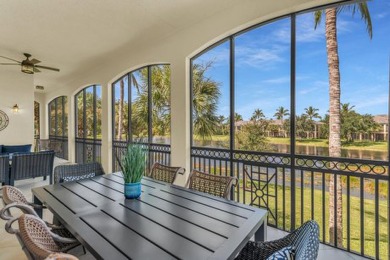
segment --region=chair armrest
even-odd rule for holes
[[[50,231],[51,236],[52,236],[55,241],[60,243],[69,244],[79,243],[80,242],[76,239],[72,238],[68,238],[62,237]]]
[[[22,204],[15,202],[5,206],[4,208],[0,210],[0,218],[4,220],[9,220],[13,218],[13,217],[9,212],[10,209],[14,207],[19,209],[24,213],[33,215],[38,216],[34,209],[29,205],[25,204]]]
[[[265,259],[267,258],[275,252],[287,246],[291,245],[292,241],[292,237],[291,234],[287,235],[287,236],[277,240],[261,242],[257,242],[249,241],[241,251],[236,260],[247,259]]]
[[[15,217],[10,219],[6,222],[5,227],[5,229],[7,232],[11,234],[15,234],[19,232],[19,230],[12,228],[12,224],[16,221],[17,221],[19,217]]]

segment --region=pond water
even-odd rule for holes
[[[341,154],[342,157],[351,158],[364,159],[386,161],[388,156],[386,151],[378,151],[351,149],[342,149]],[[296,154],[309,155],[325,156],[329,156],[329,152],[327,147],[320,147],[304,145],[297,145],[295,149],[296,149]],[[209,141],[211,140],[200,141],[194,140],[194,144],[195,146],[215,148],[228,148],[228,143],[224,141]],[[283,153],[288,153],[290,150],[290,145],[286,144],[272,144],[273,150],[274,152]]]

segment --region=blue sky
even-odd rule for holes
[[[390,39],[390,1],[384,0],[368,1],[373,27],[373,37],[371,41],[359,14],[353,15],[347,11],[340,13],[338,17],[338,35],[341,77],[341,102],[353,104],[357,112],[364,114],[387,114],[388,105]],[[235,38],[235,104],[236,112],[243,115],[244,119],[248,119],[256,108],[262,109],[267,118],[272,118],[278,106],[290,107],[290,18],[285,18],[241,34]],[[306,107],[311,106],[319,109],[319,113],[323,116],[327,111],[329,106],[328,89],[328,76],[324,24],[324,18],[321,25],[314,31],[313,13],[305,13],[297,16],[296,77],[296,102],[297,114],[303,113]],[[196,59],[195,63],[202,63],[212,60],[213,66],[206,74],[220,84],[221,96],[218,107],[218,114],[227,116],[229,112],[229,42],[224,42]]]

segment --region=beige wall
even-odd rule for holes
[[[17,69],[11,68],[9,69],[4,69],[0,70],[0,110],[4,111],[9,116],[9,123],[8,127],[0,132],[0,144],[14,145],[19,144],[33,144],[34,138],[33,128],[34,102],[33,76],[22,73]],[[18,113],[12,113],[12,107],[17,103],[20,109]]]
[[[189,106],[189,59],[200,51],[214,43],[232,34],[257,23],[297,11],[335,1],[323,0],[288,0],[270,1],[246,0],[237,2],[237,4],[218,13],[206,20],[200,21],[194,25],[160,41],[134,43],[128,46],[126,51],[111,54],[109,62],[103,63],[87,72],[81,72],[65,82],[58,82],[60,88],[46,95],[46,103],[55,97],[61,95],[67,95],[70,101],[69,132],[69,144],[70,158],[74,158],[74,119],[73,96],[81,87],[96,83],[102,85],[103,111],[102,126],[102,151],[103,165],[107,173],[111,171],[112,160],[111,145],[112,140],[111,117],[111,83],[127,72],[148,64],[155,64],[160,62],[169,63],[171,67],[171,75],[172,79],[171,94],[172,115],[171,152],[172,164],[185,167],[188,174],[190,167],[190,147],[189,124],[190,117]],[[184,184],[185,178],[178,179],[178,184]]]

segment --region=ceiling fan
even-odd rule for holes
[[[41,61],[38,60],[34,58],[33,57],[30,61],[31,54],[25,53],[24,54],[26,58],[26,59],[22,61],[17,61],[17,60],[2,56],[0,56],[2,58],[4,58],[15,62],[17,63],[0,63],[0,65],[20,65],[21,67],[21,71],[28,74],[32,74],[36,73],[41,72],[40,69],[43,69],[55,71],[59,72],[60,70],[56,68],[38,65],[35,65],[41,62]]]

